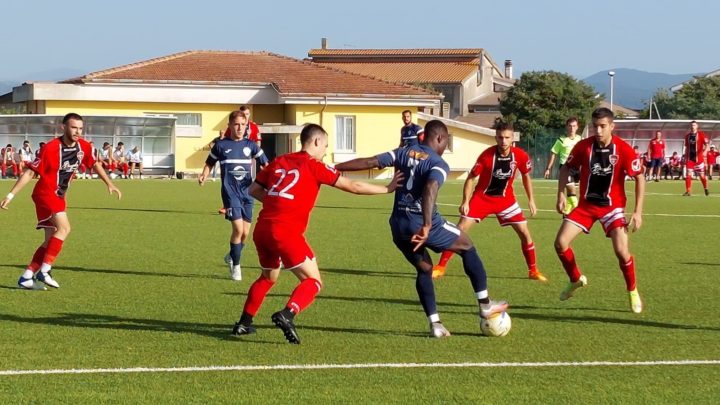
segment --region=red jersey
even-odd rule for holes
[[[708,165],[713,165],[717,164],[717,159],[719,155],[720,157],[720,152],[715,151],[714,149],[710,149],[707,153],[707,161]]]
[[[690,133],[686,134],[684,144],[684,156],[687,161],[698,163],[704,163],[704,148],[709,143],[705,135],[702,131],[698,131],[696,134]]]
[[[3,162],[14,162],[14,158],[15,152],[14,148],[10,147],[5,147],[7,148],[2,148],[0,151],[0,157]]]
[[[247,138],[251,141],[256,142],[262,142],[262,137],[259,128],[256,123],[250,121],[248,127],[247,125],[245,133],[242,138]],[[222,137],[230,137],[230,129],[228,127]]]
[[[673,157],[672,155],[669,161],[670,166],[675,167],[679,167],[681,164],[682,163],[681,158],[679,155],[674,155]]]
[[[267,190],[258,219],[258,226],[266,220],[273,225],[280,225],[288,232],[295,232],[304,233],[308,224],[310,213],[316,201],[319,190],[321,184],[334,185],[341,174],[333,168],[312,157],[304,151],[279,156],[257,175],[256,182]]]
[[[611,143],[606,147],[599,146],[593,137],[582,140],[574,147],[566,162],[569,168],[580,170],[580,206],[587,203],[599,206],[625,207],[626,201],[624,186],[626,175],[633,177],[642,173],[642,161],[637,158],[631,146],[623,140],[616,136],[612,136]]]
[[[492,146],[481,153],[471,171],[471,176],[479,176],[479,180],[474,192],[478,193],[480,192],[488,196],[499,197],[514,197],[513,184],[514,177],[517,169],[523,174],[530,172],[532,168],[532,163],[525,151],[517,147],[511,147],[508,156],[501,157],[498,146]]]
[[[81,137],[74,146],[70,147],[66,146],[62,141],[62,137],[58,137],[49,142],[40,149],[40,156],[27,166],[41,176],[35,187],[32,194],[35,197],[57,197],[64,198],[73,175],[78,169],[82,163],[87,167],[94,165],[95,161],[92,156],[91,145]]]
[[[649,144],[648,151],[649,149],[649,155],[650,159],[660,159],[664,158],[665,154],[665,141],[661,139],[660,140],[656,139],[652,139]]]

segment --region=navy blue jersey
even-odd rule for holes
[[[377,159],[381,168],[393,166],[404,174],[404,185],[395,191],[393,214],[405,213],[417,215],[422,219],[422,195],[426,184],[431,180],[437,180],[440,187],[443,184],[449,171],[449,166],[433,149],[421,144],[403,147],[378,155]],[[433,215],[437,215],[437,208],[433,207]]]
[[[404,147],[411,146],[419,144],[419,135],[423,133],[424,129],[420,126],[411,122],[410,124],[402,127],[401,130],[401,145]]]
[[[205,163],[210,167],[214,166],[216,162],[220,162],[222,183],[221,194],[225,207],[231,207],[242,206],[243,202],[250,198],[247,192],[249,187],[253,181],[251,171],[254,164],[253,159],[257,159],[262,165],[266,164],[268,160],[263,151],[255,142],[245,139],[236,141],[229,138],[224,138],[215,143],[208,156]]]

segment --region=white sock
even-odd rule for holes
[[[34,272],[30,269],[26,269],[22,275],[22,278],[29,279],[33,278],[34,274]]]
[[[51,265],[46,263],[42,263],[41,268],[40,266],[40,271],[43,273],[47,273],[51,270],[52,266]]]
[[[440,319],[439,314],[435,313],[436,314],[432,314],[429,316],[428,317],[429,322],[432,323],[440,322]]]

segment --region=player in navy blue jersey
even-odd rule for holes
[[[446,127],[440,120],[432,120],[425,125],[425,138],[422,143],[396,149],[373,157],[356,159],[336,165],[336,169],[342,171],[353,171],[394,166],[395,170],[403,172],[405,184],[396,190],[393,210],[389,221],[394,242],[398,248],[417,271],[416,288],[422,306],[430,324],[430,336],[437,338],[451,335],[441,322],[437,309],[433,282],[431,276],[433,264],[426,247],[436,252],[451,250],[462,257],[464,269],[470,280],[480,308],[480,317],[486,318],[507,309],[507,303],[491,301],[487,289],[487,277],[484,267],[470,238],[453,224],[447,221],[439,214],[435,203],[438,191],[446,178],[450,168],[441,156],[447,146],[449,135]]]
[[[238,281],[242,278],[241,274],[240,259],[245,240],[249,234],[252,222],[254,200],[247,192],[253,181],[251,170],[255,160],[259,161],[262,167],[267,166],[268,160],[263,151],[255,142],[243,137],[248,124],[247,118],[239,111],[233,111],[229,117],[228,125],[230,129],[230,136],[219,140],[214,144],[206,160],[202,173],[198,178],[198,182],[202,187],[216,161],[220,163],[222,183],[221,194],[226,218],[231,222],[232,228],[229,257],[225,256],[232,279]]]
[[[402,118],[404,125],[401,129],[401,138],[399,147],[409,146],[418,144],[422,141],[424,129],[420,126],[412,122],[412,114],[410,110],[406,110],[402,112]]]

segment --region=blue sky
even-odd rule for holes
[[[191,49],[238,50],[265,50],[299,58],[305,57],[308,49],[320,46],[320,37],[327,37],[331,48],[359,48],[474,47],[485,48],[500,65],[506,59],[512,59],[517,73],[532,70],[557,70],[582,78],[601,70],[622,67],[665,73],[705,72],[720,69],[719,29],[720,2],[695,0],[673,1],[668,0],[544,1],[519,0],[510,2],[484,1],[448,1],[431,3],[423,0],[412,2],[367,0],[363,2],[323,1],[262,1],[250,2],[217,0],[160,2],[131,0],[112,2],[82,0],[72,1],[14,1],[0,6],[3,17],[3,37],[0,41],[0,80],[33,80],[41,72],[65,70],[85,73]]]

